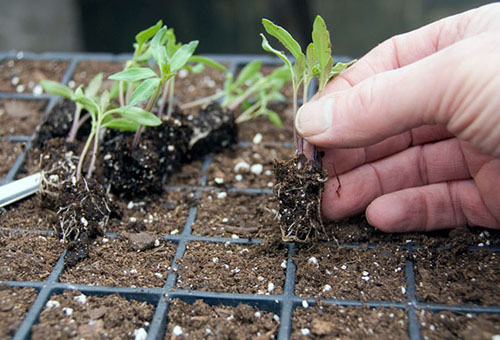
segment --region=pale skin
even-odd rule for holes
[[[325,153],[323,164],[330,176],[323,195],[322,212],[326,220],[337,220],[366,211],[366,216],[370,224],[386,232],[429,231],[468,225],[500,229],[500,4],[492,4],[446,18],[411,32],[393,37],[379,45],[344,72],[329,83],[320,98],[315,98],[300,109],[296,119],[296,130],[311,144],[319,146]],[[337,195],[337,172],[342,186]]]

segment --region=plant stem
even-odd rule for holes
[[[156,88],[153,94],[150,98],[148,103],[145,109],[147,112],[151,112],[151,110],[157,101],[160,94],[160,91],[162,87],[163,83],[164,82],[160,82],[160,83]],[[132,146],[132,150],[133,149],[137,146],[139,142],[140,136],[142,133],[143,127],[144,126],[140,125],[135,134]]]
[[[175,77],[175,76],[168,80],[168,82],[167,86],[169,95],[167,112],[167,116],[170,117],[173,111],[174,103],[173,105],[174,97]]]
[[[79,160],[77,167],[76,174],[77,181],[80,179],[81,175],[81,171],[83,164],[85,158],[90,145],[93,138],[94,138],[96,132],[97,131],[93,128],[80,155]]]
[[[119,102],[121,107],[125,106],[124,90],[123,85],[123,81],[120,81],[119,84]]]
[[[90,114],[88,113],[87,113],[79,120],[74,131],[70,131],[70,134],[67,139],[68,142],[74,142],[77,133],[81,126],[90,118]],[[70,138],[71,136],[71,140]]]
[[[101,128],[101,126],[100,128],[101,122],[98,118],[96,130],[97,131],[94,136],[94,146],[91,159],[87,173],[87,178],[91,178],[92,173],[94,168],[96,159],[97,157],[99,141],[99,132]]]
[[[166,105],[168,92],[168,80],[167,83],[163,88],[162,94],[161,97],[159,109],[157,113],[157,116],[160,117],[162,116]]]
[[[183,110],[198,106],[203,105],[207,103],[212,102],[224,96],[224,91],[221,91],[214,94],[197,100],[184,104],[183,104],[179,107]]]
[[[66,141],[69,142],[74,142],[77,132],[81,124],[79,124],[80,116],[82,109],[83,108],[81,104],[77,103],[76,102],[76,107],[73,119],[72,126],[67,137]]]

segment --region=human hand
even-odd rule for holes
[[[427,231],[464,225],[473,225],[500,228],[500,4],[492,4],[438,21],[409,33],[396,36],[381,44],[328,84],[321,97],[306,104],[299,110],[296,120],[297,131],[310,143],[318,146],[326,152],[322,162],[330,176],[323,193],[322,212],[327,220],[337,220],[366,210],[366,216],[370,224],[384,231],[394,232],[413,231]],[[339,176],[342,188],[338,197],[335,171]]]

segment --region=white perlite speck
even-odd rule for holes
[[[217,178],[214,178],[215,183],[219,184],[223,184],[224,183],[224,179],[220,177],[215,177]]]
[[[85,227],[88,226],[88,221],[83,217],[82,216],[80,220],[81,222]]]
[[[260,318],[261,317],[261,313],[258,311],[257,312],[256,311],[254,315],[256,318]]]
[[[154,273],[155,276],[159,278],[163,278],[163,275],[162,274],[157,272],[158,273]]]
[[[183,334],[183,330],[179,325],[175,325],[173,329],[173,333],[175,336],[179,336]]]
[[[68,307],[65,307],[62,309],[65,314],[65,315],[70,316],[73,314],[73,309]]]
[[[285,260],[283,260],[281,264],[281,268],[286,269],[287,267],[287,261]]]
[[[301,330],[301,334],[305,336],[307,336],[311,334],[310,330],[307,328],[302,328]]]
[[[310,257],[307,262],[311,264],[313,264],[317,266],[318,266],[318,261],[316,257]]]
[[[54,300],[49,300],[48,302],[47,300],[46,307],[49,308],[56,308],[60,307],[60,303],[58,301]]]
[[[405,287],[401,287],[401,291],[403,295],[406,294],[406,288]]]
[[[160,246],[160,242],[157,238],[154,243],[155,248],[156,247],[159,247]]]
[[[267,287],[268,292],[272,292],[273,291],[275,287],[274,283],[270,282],[268,284],[268,289]]]
[[[239,173],[245,173],[249,171],[250,169],[250,164],[246,163],[248,162],[240,161],[233,167],[234,172]]]
[[[262,174],[263,170],[263,165],[258,163],[257,164],[253,164],[250,169],[250,171],[254,174],[258,176]]]
[[[243,180],[243,176],[240,174],[238,174],[235,176],[235,180],[238,181],[242,181]]]
[[[147,333],[145,329],[143,328],[138,328],[140,329],[135,329],[134,332],[135,340],[146,340],[147,336]]]
[[[33,89],[32,93],[33,93],[34,96],[39,96],[43,94],[43,89],[40,85],[36,85]]]
[[[302,303],[303,308],[308,308],[309,306],[308,302],[306,301],[308,300],[303,300]]]
[[[217,193],[217,198],[219,199],[223,199],[227,197],[227,193],[225,192],[221,192]]]
[[[86,296],[83,294],[80,295],[75,297],[74,296],[74,300],[82,304],[85,304],[86,302]]]
[[[323,288],[322,292],[323,290],[323,292],[327,292],[332,290],[332,286],[328,284],[326,284]]]
[[[21,84],[19,85],[17,85],[16,90],[16,92],[20,93],[24,92],[25,88],[25,86]]]
[[[496,334],[498,335],[493,335],[491,338],[491,340],[500,340],[500,335]]]
[[[346,270],[347,268],[347,266],[346,265],[342,265],[341,268],[342,270]]]
[[[231,237],[233,239],[239,239],[239,236],[235,234],[232,234]]]
[[[11,79],[11,84],[15,86],[19,84],[20,80],[20,78],[16,76]]]
[[[369,274],[369,272],[365,271],[363,271],[362,274],[364,276],[368,276]]]
[[[179,70],[178,74],[179,78],[185,78],[187,77],[189,73],[188,70],[187,70],[183,68],[184,69]]]
[[[262,142],[263,138],[262,134],[261,133],[257,133],[253,138],[253,140],[252,140],[254,144],[260,144]]]

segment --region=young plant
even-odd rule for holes
[[[58,83],[54,81],[46,80],[42,80],[40,83],[45,92],[52,94],[59,95],[65,98],[72,100],[74,99],[75,93],[71,88],[62,84]],[[83,107],[80,103],[76,102],[76,106],[74,114],[71,128],[66,139],[67,142],[74,142],[78,130],[83,124],[90,116],[88,113],[80,118],[82,111]],[[88,85],[84,90],[85,95],[90,98],[95,98],[100,89],[102,84],[103,74],[99,73],[92,79]]]
[[[293,93],[293,107],[294,119],[298,109],[298,92],[301,84],[303,87],[303,103],[307,103],[307,91],[312,80],[316,77],[318,78],[318,92],[320,95],[328,81],[340,73],[354,62],[346,63],[337,62],[334,66],[332,56],[330,36],[323,19],[318,15],[313,23],[312,42],[307,46],[306,53],[303,52],[298,42],[286,30],[267,19],[263,19],[262,23],[267,33],[277,39],[291,54],[295,60],[293,60],[285,55],[285,53],[274,48],[270,44],[264,34],[261,34],[262,40],[262,46],[264,50],[273,53],[283,61],[290,73],[292,81]],[[295,130],[294,136],[297,152],[299,156],[304,154],[304,142],[302,137],[298,135]],[[313,158],[317,157],[313,154]]]
[[[226,75],[226,79],[224,85],[223,90],[212,95],[192,102],[181,105],[181,109],[186,109],[206,104],[224,98],[220,106],[233,111],[241,105],[243,111],[236,120],[236,123],[241,123],[261,115],[267,116],[270,121],[278,126],[282,125],[281,120],[278,114],[268,108],[269,101],[285,101],[284,97],[280,92],[281,88],[290,80],[290,75],[288,71],[285,67],[278,68],[265,77],[260,71],[263,63],[259,60],[254,60],[243,67],[235,81],[233,74],[229,72]]]
[[[202,69],[204,64],[225,70],[225,67],[205,57],[193,55],[199,41],[192,41],[185,45],[177,42],[173,30],[165,27],[160,20],[157,24],[139,33],[136,38],[134,58],[126,64],[126,68],[108,78],[118,81],[122,85],[125,81],[128,85],[128,90],[133,89],[132,93],[123,100],[125,106],[135,106],[147,101],[145,110],[151,113],[163,92],[162,99],[158,112],[158,116],[162,115],[168,97],[167,115],[170,116],[173,109],[173,103],[175,80],[178,71],[184,67],[198,73]],[[158,69],[157,71],[143,62],[146,56],[152,56]],[[142,126],[137,131],[133,144],[134,148],[138,143],[142,128]],[[198,63],[193,67],[189,66],[188,62]],[[123,85],[119,97],[123,97]]]

